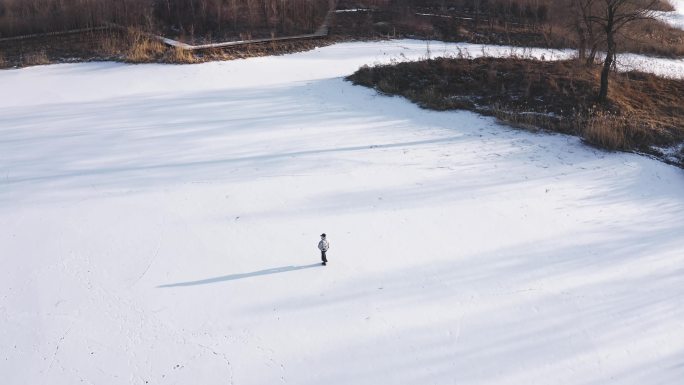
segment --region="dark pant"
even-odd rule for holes
[[[323,263],[327,263],[328,262],[326,256],[326,251],[321,251],[321,255],[322,261]]]

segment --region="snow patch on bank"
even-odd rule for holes
[[[684,31],[684,0],[668,0],[674,6],[675,10],[671,12],[665,12],[659,11],[655,12],[655,16],[661,20],[667,23],[676,28],[683,29]]]
[[[226,87],[239,88],[258,86],[275,86],[294,82],[347,76],[363,65],[385,64],[402,61],[441,57],[505,57],[512,56],[545,60],[561,60],[573,57],[577,52],[569,49],[561,50],[461,43],[447,43],[435,41],[402,40],[343,43],[292,55],[225,62],[214,62],[190,65],[180,72],[176,65],[147,64],[132,66],[120,63],[100,63],[62,64],[29,68],[18,70],[0,71],[0,79],[4,87],[13,91],[0,97],[4,106],[36,105],[36,103],[90,101],[137,94],[176,93],[193,90],[198,88],[220,90]],[[637,70],[675,78],[684,78],[684,60],[646,57],[642,55],[627,54],[618,56],[619,70]],[[286,74],[272,69],[299,61],[313,63],[304,69],[291,68]],[[258,78],[234,75],[253,72],[261,74]],[[29,78],[33,87],[24,86]],[[111,80],[104,82],[102,74]]]

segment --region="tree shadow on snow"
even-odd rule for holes
[[[247,273],[234,274],[206,279],[194,281],[181,282],[157,286],[157,288],[161,288],[180,287],[201,285],[221,282],[237,280],[254,277],[289,272],[293,271],[313,268],[323,266],[319,263],[314,264],[298,266],[288,266],[268,269]]]

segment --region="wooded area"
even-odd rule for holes
[[[141,28],[147,31],[164,32],[179,36],[201,34],[250,34],[256,31],[266,35],[275,34],[289,34],[311,32],[318,27],[331,7],[331,0],[0,0],[0,37],[60,31],[101,26],[106,23],[115,23],[120,26]]]
[[[172,46],[170,54],[162,45],[158,36],[178,41],[180,47],[215,47],[217,43],[228,45],[232,42],[249,41],[251,45],[240,52],[231,52],[229,56],[250,56],[258,52],[283,52],[289,49],[302,49],[309,44],[269,44],[268,50],[258,49],[250,42],[278,42],[295,37],[329,36],[322,44],[349,39],[414,38],[458,42],[553,48],[578,48],[582,60],[589,62],[606,57],[596,53],[609,51],[607,36],[605,32],[606,4],[620,4],[618,30],[613,29],[611,51],[637,53],[673,57],[684,57],[684,32],[653,19],[644,19],[641,11],[634,14],[635,9],[672,10],[666,0],[315,0],[0,0],[0,67],[19,66],[63,61],[67,58],[78,58],[140,62],[192,62],[210,60],[213,56],[206,52],[198,56],[180,52]],[[85,33],[72,33],[70,37],[59,38],[67,31],[81,31],[103,26],[107,29]],[[630,12],[636,16],[633,23],[622,24],[623,16]],[[323,26],[326,34],[315,34]],[[15,38],[31,34],[33,39]]]

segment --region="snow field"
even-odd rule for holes
[[[14,90],[0,95],[0,308],[0,370],[5,384],[275,384],[674,384],[684,377],[684,236],[684,181],[681,170],[638,155],[596,151],[571,137],[520,132],[469,112],[427,112],[400,98],[385,97],[340,79],[362,65],[425,55],[425,42],[345,43],[295,55],[188,66],[93,64],[61,65],[0,72],[0,83]],[[316,245],[321,231],[330,234],[329,267],[319,267]],[[681,62],[656,59],[649,67],[677,74]]]

